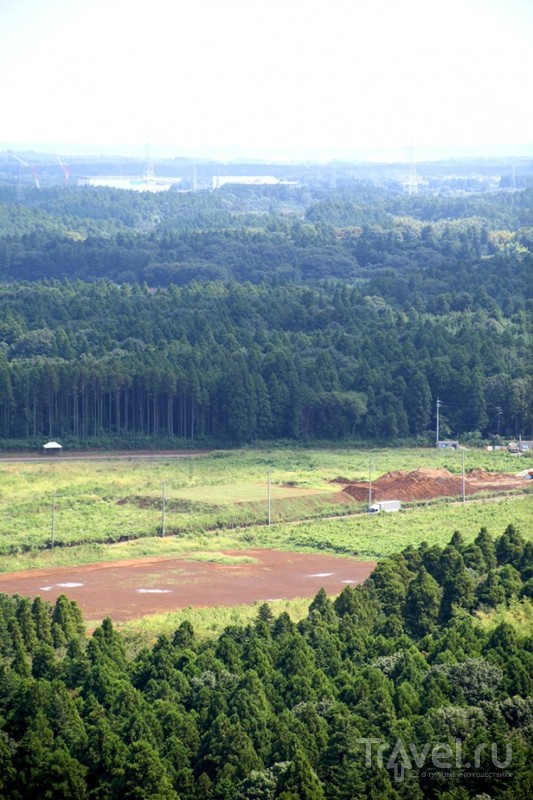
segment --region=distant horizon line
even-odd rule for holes
[[[307,147],[277,146],[266,147],[248,146],[177,146],[150,144],[151,159],[164,159],[203,160],[224,163],[252,162],[265,164],[290,163],[329,163],[333,162],[399,164],[408,162],[411,158],[418,163],[451,160],[506,158],[533,158],[533,142],[527,143],[480,144],[464,146],[456,145],[428,145],[398,146],[392,145],[372,146],[368,145],[348,146],[311,146]],[[99,144],[64,142],[7,141],[0,143],[0,152],[20,152],[54,156],[58,153],[65,157],[124,158],[146,161],[146,144]]]

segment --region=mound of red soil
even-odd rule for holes
[[[462,477],[453,474],[445,469],[419,469],[409,472],[394,470],[372,482],[372,500],[376,502],[388,500],[412,501],[462,495]],[[471,470],[465,481],[465,494],[469,495],[484,491],[498,489],[507,490],[523,486],[523,480],[504,474],[488,473],[481,469]],[[353,483],[344,487],[343,494],[361,502],[368,501],[369,485],[366,481]]]
[[[468,471],[468,478],[476,480],[490,480],[495,478],[499,480],[502,476],[499,474],[489,472],[480,468],[476,468]]]

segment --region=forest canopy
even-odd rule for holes
[[[436,401],[442,401],[442,436],[531,436],[533,421],[530,362],[533,247],[533,188],[495,191],[427,190],[411,197],[397,184],[345,179],[334,189],[317,180],[294,186],[226,186],[216,191],[148,193],[89,187],[26,189],[21,198],[13,187],[0,187],[0,406],[0,437],[5,443],[51,437],[80,442],[157,437],[226,443],[279,439],[433,439]]]

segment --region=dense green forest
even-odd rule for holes
[[[434,399],[442,398],[442,430],[454,432],[489,431],[525,431],[531,423],[531,391],[528,384],[529,340],[523,311],[507,320],[480,307],[468,314],[429,315],[412,308],[408,314],[387,304],[381,296],[363,294],[359,288],[335,285],[324,287],[199,284],[152,293],[145,287],[97,283],[38,283],[0,287],[0,307],[5,311],[0,326],[4,349],[0,351],[0,431],[5,438],[70,435],[83,440],[113,434],[166,435],[194,439],[212,438],[239,441],[255,439],[356,436],[390,438],[422,435],[432,427]]]
[[[285,613],[275,618],[267,605],[260,606],[255,624],[229,627],[216,640],[198,640],[189,622],[134,656],[127,656],[122,638],[108,619],[86,640],[78,607],[62,596],[53,607],[42,600],[0,595],[0,797],[12,800],[34,797],[70,800],[126,798],[145,800],[468,800],[472,798],[527,800],[532,796],[533,641],[505,622],[488,630],[472,614],[533,597],[533,549],[511,525],[495,542],[483,528],[469,545],[458,532],[445,548],[424,544],[381,563],[363,586],[346,588],[333,602],[321,590],[310,605],[308,617],[295,625]]]
[[[226,186],[216,191],[144,193],[86,187],[26,188],[22,195],[15,186],[0,186],[0,436],[5,446],[52,436],[70,442],[145,442],[147,437],[223,443],[288,438],[299,440],[353,438],[390,440],[417,437],[429,442],[434,434],[436,398],[442,400],[442,436],[533,436],[530,321],[533,256],[533,189],[441,192],[431,189],[409,196],[399,182],[348,180],[345,175],[335,189],[319,178],[295,186]]]

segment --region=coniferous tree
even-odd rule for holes
[[[424,636],[434,630],[438,619],[442,595],[442,591],[437,582],[422,565],[418,571],[416,576],[410,584],[407,593],[405,605],[405,615],[408,628],[417,636]]]

